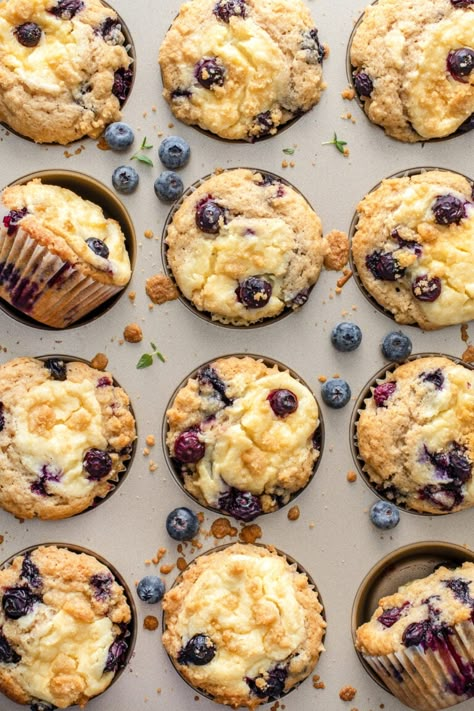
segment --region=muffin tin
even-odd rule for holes
[[[32,328],[0,312],[2,360],[39,353],[66,354],[91,360],[98,351],[108,355],[109,368],[133,401],[138,430],[137,453],[127,476],[109,502],[92,513],[61,521],[19,521],[0,510],[1,559],[45,540],[66,540],[98,552],[117,566],[137,603],[137,641],[132,661],[115,685],[91,704],[95,710],[168,708],[183,709],[193,707],[195,693],[177,676],[160,642],[161,627],[153,632],[142,627],[146,614],[161,618],[161,606],[139,602],[133,584],[147,574],[161,575],[170,587],[176,575],[176,567],[167,575],[158,572],[161,565],[175,564],[179,556],[188,562],[199,552],[189,543],[179,551],[164,529],[165,516],[178,505],[204,512],[202,551],[231,539],[215,539],[209,529],[219,515],[197,507],[171,477],[161,445],[161,430],[166,408],[177,384],[199,365],[221,355],[250,352],[281,361],[303,378],[320,402],[320,378],[338,374],[350,383],[354,400],[340,411],[321,404],[325,428],[325,447],[316,478],[293,503],[301,510],[299,520],[288,521],[289,506],[258,519],[263,541],[294,556],[318,583],[327,613],[326,650],[315,669],[326,688],[314,688],[310,678],[283,701],[287,711],[378,709],[382,703],[386,711],[403,711],[407,708],[377,685],[360,665],[352,644],[350,614],[357,589],[367,570],[397,548],[419,542],[438,541],[474,548],[473,511],[462,511],[453,516],[408,516],[402,511],[400,525],[388,532],[378,531],[369,521],[368,510],[377,497],[358,479],[349,484],[346,473],[354,469],[349,442],[350,420],[354,401],[372,375],[387,365],[379,348],[384,335],[400,328],[363,298],[353,278],[336,291],[341,273],[324,270],[306,305],[295,313],[261,328],[218,328],[175,301],[151,308],[143,286],[146,278],[163,271],[160,239],[170,208],[156,199],[152,183],[162,169],[156,152],[165,135],[180,135],[191,144],[191,162],[179,172],[186,187],[217,169],[251,165],[284,178],[303,193],[321,217],[325,234],[333,229],[348,232],[356,205],[370,189],[388,175],[424,165],[441,167],[471,176],[474,133],[447,140],[408,145],[394,140],[368,121],[354,101],[345,101],[340,94],[347,86],[346,49],[353,26],[366,4],[342,0],[336,5],[329,0],[306,1],[330,53],[323,66],[327,86],[317,107],[274,136],[253,144],[224,142],[176,122],[162,97],[157,58],[159,45],[182,2],[169,0],[155,13],[146,1],[111,0],[135,39],[137,59],[135,83],[122,115],[135,131],[135,144],[125,153],[101,150],[96,140],[84,139],[69,147],[37,145],[0,128],[0,185],[6,185],[33,171],[66,170],[92,177],[111,189],[111,172],[120,165],[132,164],[140,174],[139,188],[132,195],[116,196],[127,210],[137,237],[136,263],[131,283],[114,307],[93,321],[60,331]],[[460,357],[466,347],[459,325],[424,334],[418,327],[401,327],[413,342],[413,353],[438,352]],[[343,320],[355,321],[363,331],[362,345],[352,353],[337,353],[330,342],[331,327]],[[141,354],[151,351],[151,341],[166,358],[144,369],[135,369]],[[123,343],[123,328],[130,323],[139,323],[145,336],[140,344]],[[345,157],[332,145],[321,145],[335,135],[348,143],[349,157]],[[346,685],[358,690],[352,702],[344,704],[338,694]],[[153,159],[153,167],[130,159],[138,151]],[[216,703],[202,698],[199,702],[200,711],[217,711]],[[150,563],[160,546],[168,550],[158,565]],[[18,705],[1,698],[2,711],[18,711]],[[144,137],[154,148],[139,151]],[[145,442],[149,434],[157,439],[153,448]],[[474,339],[472,326],[467,329],[467,340]]]

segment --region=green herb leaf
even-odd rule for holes
[[[290,155],[293,155],[295,153],[295,149],[293,148],[284,148],[283,151],[283,153]]]
[[[131,159],[135,159],[139,161],[148,165],[152,166],[154,165],[152,160],[148,157],[142,154],[137,153],[132,156]]]
[[[338,151],[344,154],[344,148],[347,144],[347,142],[341,139],[338,139],[336,133],[334,133],[334,137],[332,141],[323,142],[322,145],[335,145]]]
[[[136,366],[137,369],[142,369],[151,366],[153,362],[153,358],[151,354],[145,353],[140,358]]]
[[[147,140],[146,137],[145,137],[142,142],[141,146],[141,150],[154,148],[153,147],[153,145],[149,144],[147,144]]]
[[[164,357],[159,351],[155,350],[154,353],[159,360],[164,363],[165,362],[165,358]]]

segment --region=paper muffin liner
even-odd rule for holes
[[[474,624],[470,621],[453,626],[450,630],[437,644],[438,649],[425,651],[419,646],[407,648],[395,653],[379,656],[362,655],[365,661],[387,687],[392,694],[409,707],[421,711],[431,711],[448,708],[474,697]]]

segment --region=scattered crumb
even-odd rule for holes
[[[296,505],[292,507],[291,507],[288,512],[287,517],[290,521],[295,521],[299,519],[300,515],[300,511],[299,507]]]
[[[161,688],[157,688],[156,691],[159,695],[162,691],[162,690]]]
[[[151,460],[150,461],[148,468],[150,472],[153,472],[157,470],[158,468],[158,464],[155,462]]]
[[[105,370],[108,364],[108,359],[106,355],[102,353],[97,353],[91,361],[91,366],[96,369],[101,371]]]
[[[160,568],[160,573],[161,573],[165,575],[169,574],[174,568],[175,566],[175,564],[163,564]]]
[[[169,124],[168,122],[168,128],[174,128],[174,123],[170,122]]]
[[[198,520],[201,525],[204,521],[204,516],[203,512],[198,512],[197,515]]]
[[[222,517],[217,519],[212,523],[211,528],[211,534],[215,537],[213,538],[221,539],[227,536],[235,537],[238,533],[237,528],[233,527],[228,519]]]
[[[145,439],[147,446],[152,447],[156,444],[155,436],[151,434],[152,435],[147,435],[146,440]]]
[[[324,259],[324,266],[330,270],[342,270],[347,263],[349,255],[349,242],[347,233],[337,230],[331,230],[325,237],[327,252]]]
[[[4,540],[4,536],[2,535],[0,535],[0,545],[3,544]]]
[[[288,166],[288,161],[286,160],[282,160],[281,167],[283,168],[287,168]]]
[[[350,148],[349,150],[348,146],[345,146],[343,150],[343,153],[344,157],[349,157],[350,153]]]
[[[257,539],[262,538],[262,531],[259,525],[255,524],[249,524],[242,528],[239,534],[239,540],[244,543],[255,543]]]
[[[320,680],[320,676],[316,674],[312,678],[313,687],[316,689],[324,689],[325,687],[325,683]]]
[[[163,547],[162,547],[160,548],[159,548],[156,555],[152,560],[153,564],[158,564],[162,559],[165,555],[167,551],[167,549]]]
[[[469,338],[468,333],[468,325],[469,324],[465,323],[461,325],[461,339],[465,342],[467,343]]]
[[[130,291],[128,295],[129,300],[133,303],[135,301],[136,297],[136,292],[134,291]]]
[[[159,621],[158,620],[155,616],[151,615],[147,615],[144,619],[144,623],[143,624],[144,628],[148,630],[153,631],[157,629],[159,625]]]
[[[154,236],[154,234],[152,230],[148,229],[144,231],[144,234],[145,238],[150,239],[152,239]]]
[[[346,477],[348,482],[353,483],[357,480],[357,475],[355,471],[351,470],[347,473],[347,475]]]
[[[323,383],[327,381],[327,377],[323,375],[322,375],[318,377],[318,381],[322,383]]]
[[[347,274],[346,272],[342,277],[338,279],[337,283],[337,287],[341,288],[349,281],[353,274],[352,270],[347,270]]]
[[[224,168],[220,167],[216,167],[214,170],[214,174],[217,175],[219,175],[224,172]]]
[[[150,450],[148,448],[144,448],[142,453],[143,453],[144,456],[148,456],[150,454]]]
[[[473,345],[469,345],[467,349],[463,352],[462,356],[462,360],[467,363],[473,363],[474,361],[474,347]]]
[[[104,137],[102,136],[101,136],[96,144],[98,149],[102,150],[107,151],[105,150],[110,150],[110,148],[106,142]]]
[[[126,342],[133,343],[137,343],[143,340],[143,333],[141,327],[136,323],[130,323],[124,328],[123,335]]]
[[[311,529],[315,528],[315,524],[314,522],[310,522],[308,525],[309,528]]]
[[[146,294],[154,304],[161,304],[178,298],[178,291],[172,280],[163,274],[157,274],[146,279]]]
[[[349,86],[348,85],[341,93],[341,97],[346,100],[353,100],[355,97],[355,91],[353,87]]]
[[[183,571],[187,566],[187,564],[186,560],[182,557],[178,557],[177,562],[176,560],[176,565],[179,571]]]
[[[339,692],[339,696],[341,700],[346,701],[352,701],[356,695],[357,691],[354,687],[350,686],[344,686]]]
[[[294,162],[293,160],[289,162],[290,167],[293,168],[295,167],[295,160]]]

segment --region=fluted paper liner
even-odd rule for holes
[[[419,646],[409,647],[388,655],[376,656],[362,655],[364,660],[373,670],[390,692],[406,705],[418,711],[434,711],[451,707],[474,697],[474,624],[469,621],[452,626],[452,634],[447,635],[443,641],[439,641],[437,651],[429,649],[425,651]],[[471,693],[463,691],[468,685],[471,689]]]

